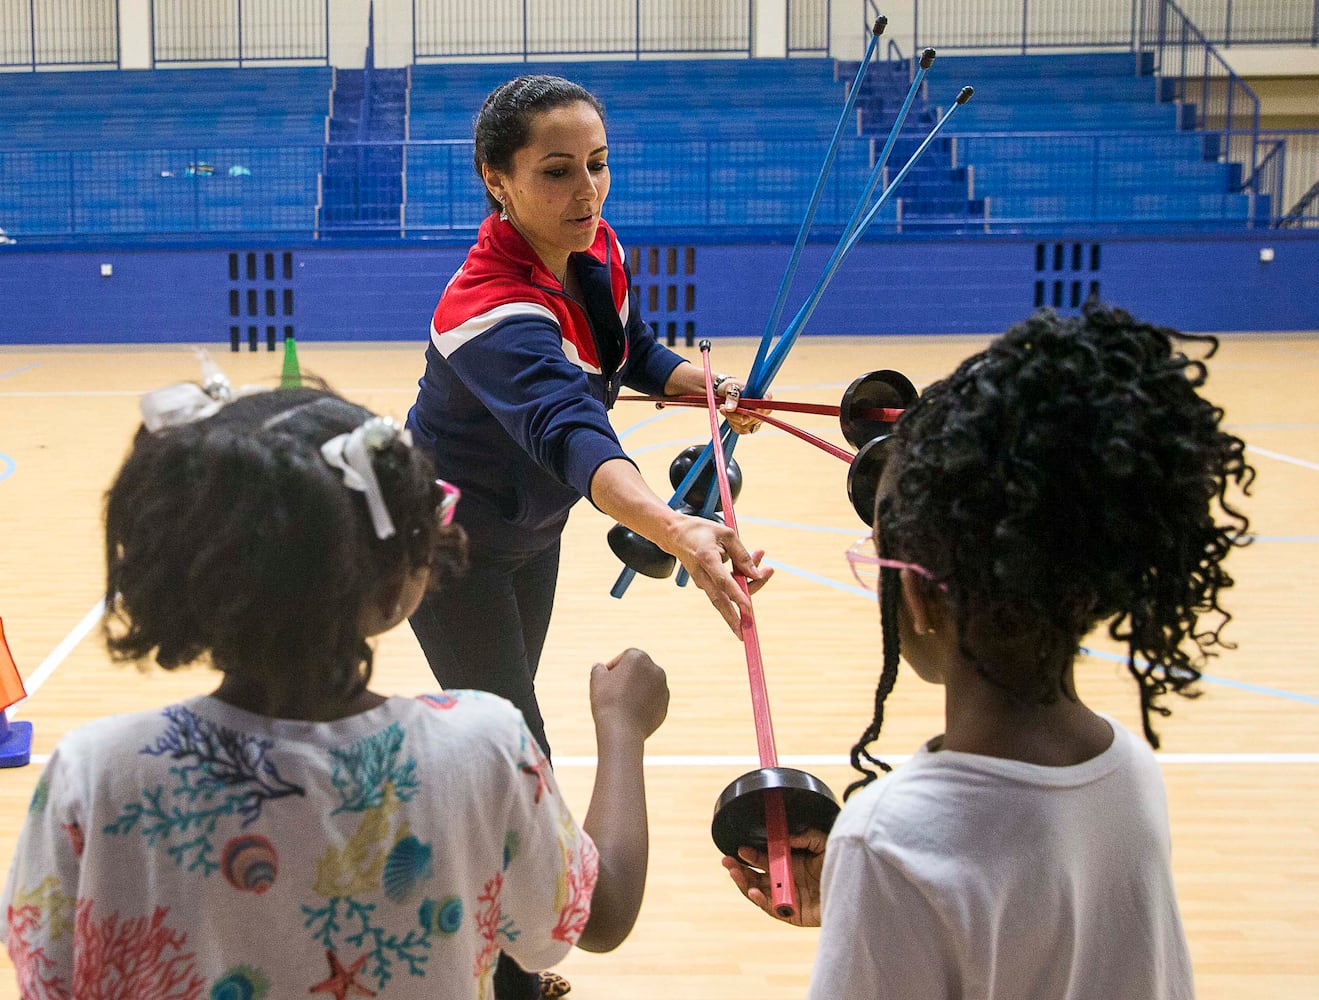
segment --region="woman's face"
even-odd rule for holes
[[[595,109],[583,100],[544,111],[533,116],[528,143],[515,153],[507,173],[486,165],[482,171],[487,186],[502,203],[508,217],[554,274],[562,276],[570,253],[584,251],[593,244],[610,184],[604,124]]]

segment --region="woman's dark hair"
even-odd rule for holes
[[[1170,715],[1159,699],[1169,691],[1191,697],[1205,659],[1224,643],[1219,632],[1230,616],[1219,603],[1220,592],[1234,583],[1222,565],[1230,549],[1247,543],[1248,520],[1227,499],[1233,485],[1248,494],[1255,471],[1244,459],[1245,442],[1221,429],[1223,412],[1199,395],[1208,369],[1182,352],[1182,342],[1199,343],[1210,358],[1219,342],[1138,322],[1125,312],[1090,303],[1079,318],[1062,319],[1045,309],[1012,328],[929,389],[901,416],[886,449],[894,486],[878,498],[876,533],[884,555],[924,565],[945,588],[956,613],[960,652],[987,679],[1014,697],[1041,704],[1076,695],[1067,681],[1082,638],[1101,622],[1128,650],[1128,669],[1139,684],[1144,734],[1158,748],[1150,714]],[[853,764],[866,775],[848,793],[876,776],[859,764],[877,733],[897,665],[896,628],[885,625],[884,662],[874,721],[853,751]],[[882,613],[896,622],[897,580],[885,580],[894,599]],[[1033,662],[1033,669],[1004,670],[1003,663]],[[1206,612],[1217,617],[1211,627],[1199,624]]]
[[[366,688],[373,655],[362,629],[363,610],[408,572],[430,564],[433,582],[456,575],[466,557],[462,529],[439,527],[434,470],[428,457],[399,438],[372,454],[374,470],[396,531],[390,539],[377,539],[363,493],[345,487],[343,473],[323,460],[320,445],[341,433],[352,432],[373,414],[319,387],[276,390],[239,397],[210,418],[139,435],[107,495],[105,544],[107,565],[105,637],[112,656],[119,661],[153,658],[168,670],[208,655],[216,668],[229,673],[277,671],[346,697]]]
[[[513,156],[529,142],[533,118],[539,113],[579,102],[588,103],[604,121],[604,109],[600,101],[582,86],[560,77],[548,75],[524,75],[502,84],[488,95],[475,121],[474,130],[474,165],[492,212],[500,212],[501,206],[484,184],[483,165],[487,164],[502,172],[511,171]]]

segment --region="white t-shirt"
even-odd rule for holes
[[[844,807],[830,835],[823,869],[821,937],[809,995],[812,1000],[1184,1000],[1193,997],[1192,971],[1172,880],[1166,798],[1158,763],[1147,746],[1107,716],[1115,735],[1111,747],[1092,760],[1071,767],[1050,767],[924,747],[908,763],[857,792]]]
[[[559,795],[552,772],[515,708],[496,696],[462,690],[412,699],[395,697],[370,711],[327,724],[268,719],[203,696],[162,710],[105,718],[72,732],[60,743],[39,780],[0,905],[1,926],[24,998],[211,998],[265,1000],[315,995],[397,998],[488,998],[500,949],[531,970],[549,967],[566,955],[585,925],[598,868],[596,848],[578,827]]]

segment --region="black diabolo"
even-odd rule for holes
[[[695,478],[682,499],[687,506],[701,510],[705,507],[707,494],[714,480],[714,463],[710,462]],[[696,444],[685,448],[671,463],[669,473],[671,485],[676,489],[682,482],[699,456],[707,445]],[[733,502],[736,503],[741,491],[743,480],[740,468],[735,460],[729,459],[727,466],[729,484]],[[715,510],[722,510],[722,502],[716,498]]]
[[[787,767],[765,767],[742,775],[729,784],[718,797],[713,816],[711,831],[716,846],[724,855],[736,857],[738,848],[748,846],[764,852],[767,845],[764,798],[769,791],[779,789],[782,795],[789,837],[813,829],[828,833],[841,808],[826,783],[806,772]]]
[[[850,464],[847,480],[848,497],[858,515],[867,526],[873,526],[877,493],[887,454],[888,435],[883,435],[868,442],[860,449]]]
[[[851,383],[841,399],[839,417],[842,433],[852,447],[859,449],[874,438],[891,433],[895,419],[868,417],[862,416],[868,411],[879,409],[903,409],[915,402],[919,394],[909,379],[897,371],[879,370],[860,376]]]

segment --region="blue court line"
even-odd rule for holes
[[[636,423],[625,429],[617,434],[620,442],[625,438],[634,432],[649,426],[671,415],[674,411],[671,409],[665,408],[662,412],[658,412],[649,417]]]
[[[6,479],[15,472],[16,465],[13,459],[6,455],[0,452],[0,482]]]
[[[782,528],[812,533],[823,533],[844,535],[860,538],[868,534],[867,526],[860,524],[855,528],[834,527],[799,523],[758,517],[738,516],[739,524],[743,523]],[[1248,537],[1252,543],[1319,543],[1319,535],[1274,536],[1270,535],[1253,535]]]
[[[843,592],[866,598],[877,607],[877,599],[874,593],[856,585],[843,582],[771,559],[767,556],[764,562],[772,567],[813,582],[818,583]]]
[[[746,523],[772,527],[780,527],[807,532],[840,534],[855,538],[859,538],[868,534],[866,526],[862,524],[855,528],[847,528],[809,525],[793,522],[753,517],[746,517],[739,515],[738,520],[739,524]]]
[[[766,557],[765,562],[776,569],[845,593],[863,597],[872,602],[876,600],[874,593],[858,586],[846,583]],[[1312,705],[1319,705],[1319,697],[1311,696],[1204,674],[1200,678],[1204,682]],[[865,533],[864,525],[858,530],[807,525],[769,519],[742,517],[739,522],[775,527],[784,527],[797,530],[835,534],[859,535]],[[1308,543],[1319,542],[1319,536],[1252,536],[1252,541],[1264,543]],[[1125,664],[1126,657],[1082,647],[1081,652],[1087,656]],[[647,446],[629,454],[636,454],[677,445],[686,446],[691,442],[685,439]],[[1267,456],[1317,469],[1319,467],[1303,461],[1254,448]],[[656,415],[636,425],[633,429],[652,423],[673,413],[668,411]]]
[[[708,434],[705,438],[690,437],[651,444],[628,451],[629,456],[637,456],[651,451],[668,448],[676,448],[683,449],[694,444],[707,444],[709,440]],[[785,432],[777,431],[771,431],[767,433],[758,433],[757,437],[762,440],[769,437],[778,436],[788,436]],[[661,418],[663,414],[656,417],[649,418],[648,423]],[[620,442],[627,432],[619,433]]]
[[[1319,705],[1319,697],[1307,695],[1211,675],[1205,673],[1200,679],[1205,682],[1309,705]],[[767,557],[764,561],[776,569],[837,590],[866,598],[872,604],[876,604],[876,594],[860,587],[835,580]],[[1081,654],[1094,658],[1126,665],[1127,657],[1118,654],[1081,647]]]
[[[1205,682],[1312,705],[1319,705],[1319,697],[1312,696],[1205,674],[1199,678]],[[1081,647],[1082,654],[1091,657],[1127,665],[1127,656]]]
[[[41,362],[33,362],[26,365],[7,372],[0,373],[0,379],[10,377],[22,373],[40,366]]]

